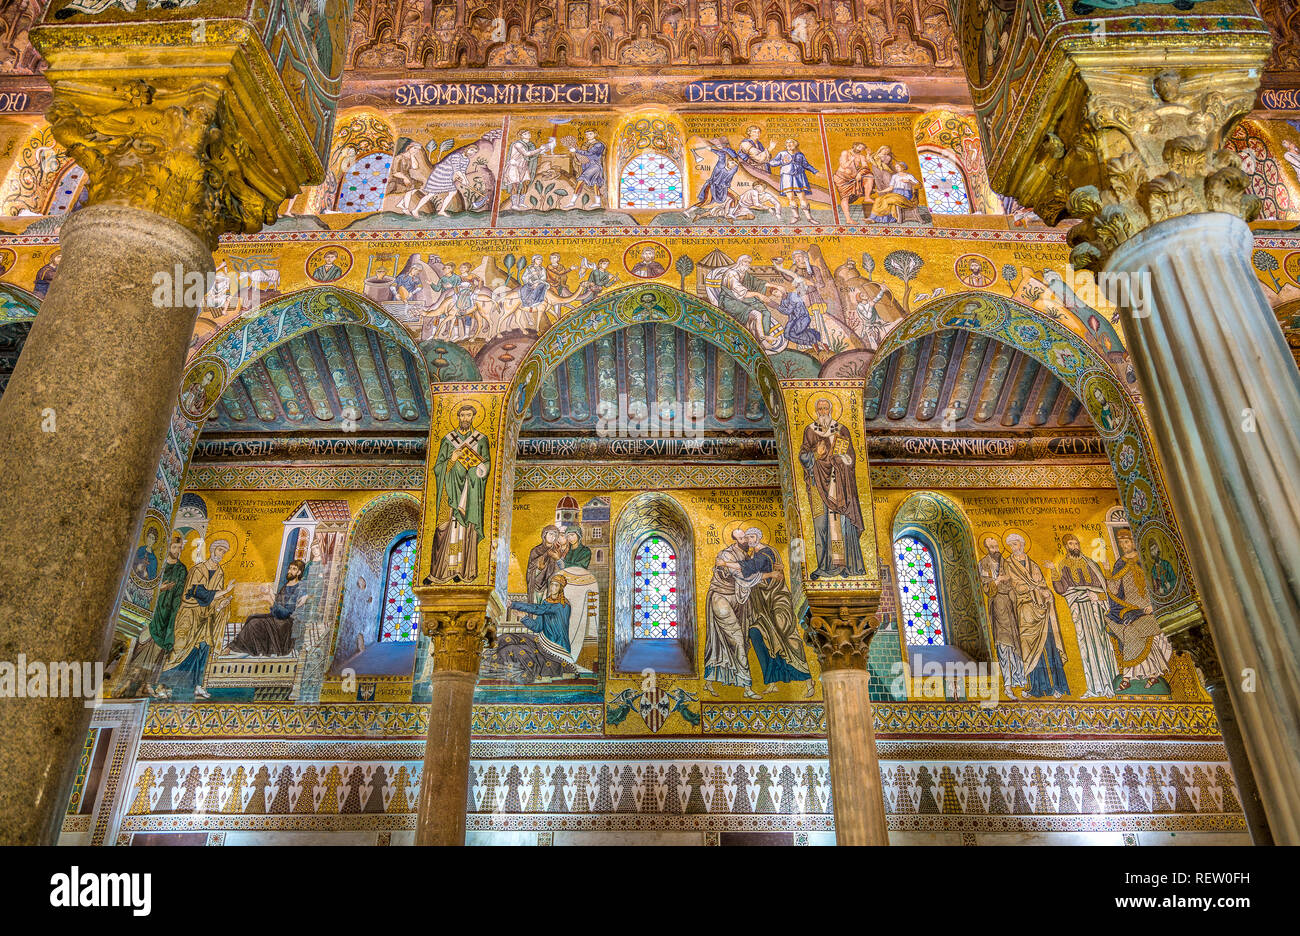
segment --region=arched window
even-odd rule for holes
[[[679,635],[677,549],[667,538],[658,534],[652,534],[641,541],[634,556],[633,610],[634,614],[633,639],[677,639]]]
[[[393,158],[389,152],[373,152],[359,159],[345,174],[340,184],[335,210],[346,213],[372,212],[381,210]]]
[[[620,206],[626,209],[654,209],[659,210],[681,208],[683,204],[683,183],[680,169],[674,161],[666,156],[651,152],[645,152],[635,157],[624,166],[620,179]]]
[[[971,214],[972,208],[965,177],[958,163],[948,156],[932,151],[921,151],[920,156],[921,178],[925,189],[928,206],[933,214]]]
[[[679,129],[671,120],[662,117],[644,116],[631,119],[622,126],[616,141],[616,163],[618,167],[618,207],[627,210],[671,210],[685,207],[684,147]]]
[[[943,646],[947,644],[938,586],[938,567],[929,545],[915,536],[905,535],[895,539],[895,561],[901,617],[908,646]]]
[[[417,552],[417,541],[414,532],[399,539],[390,547],[386,569],[380,623],[379,642],[407,642],[416,640],[419,633],[420,613],[413,590]]]

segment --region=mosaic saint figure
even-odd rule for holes
[[[205,700],[211,696],[202,685],[210,654],[221,649],[234,583],[227,584],[221,563],[231,547],[227,539],[217,538],[207,545],[208,557],[189,571],[175,619],[173,648],[165,665],[170,664],[160,679],[172,688],[192,690],[195,697]]]
[[[520,198],[532,183],[536,175],[538,158],[544,153],[554,153],[556,142],[554,137],[545,144],[538,146],[532,144],[532,130],[524,130],[510,146],[502,177],[502,183],[510,197],[509,208],[515,210],[525,210],[527,206],[520,202]]]
[[[705,599],[705,648],[703,690],[715,696],[714,682],[743,688],[746,697],[754,700],[762,697],[753,690],[748,658],[748,633],[752,612],[749,606],[750,591],[757,580],[746,578],[739,570],[739,563],[749,558],[744,529],[737,528],[732,534],[733,542],[718,553]]]
[[[770,167],[780,173],[780,194],[787,199],[791,214],[790,223],[798,223],[800,209],[808,222],[815,222],[806,197],[813,191],[808,179],[808,173],[816,174],[818,170],[809,162],[805,154],[800,150],[798,140],[788,139],[785,143],[784,151],[775,154],[769,162]]]
[[[312,278],[318,282],[325,283],[333,282],[339,279],[345,274],[338,262],[339,254],[334,250],[327,250],[322,256],[322,262],[311,273]]]
[[[752,125],[747,128],[745,137],[737,147],[737,152],[746,169],[755,169],[766,174],[767,165],[770,160],[770,151],[763,143],[761,139],[762,131],[758,125]]]
[[[1057,567],[1048,561],[1044,566],[1052,575],[1052,588],[1065,599],[1076,631],[1087,686],[1080,698],[1114,698],[1115,679],[1118,674],[1111,640],[1107,631],[1106,618],[1110,604],[1105,573],[1097,563],[1082,553],[1079,538],[1073,534],[1067,534],[1062,541],[1065,553]]]
[[[169,545],[162,569],[154,612],[150,620],[147,634],[141,638],[130,662],[132,669],[144,672],[145,686],[150,695],[156,698],[166,698],[171,692],[160,681],[161,670],[174,645],[175,621],[188,575],[188,570],[182,559],[184,540],[180,533],[175,533]]]
[[[606,145],[597,138],[596,131],[588,129],[584,133],[583,145],[572,150],[581,165],[572,194],[562,207],[570,209],[578,206],[581,197],[586,189],[590,189],[593,197],[583,208],[587,210],[599,208],[606,184],[605,163]]]
[[[525,577],[530,599],[534,602],[541,601],[548,591],[549,582],[566,556],[568,551],[563,534],[554,524],[548,524],[541,532],[541,541],[530,550],[525,571]]]
[[[423,580],[424,585],[474,581],[478,575],[478,545],[484,534],[484,519],[488,480],[491,469],[491,455],[488,437],[475,429],[472,423],[478,411],[474,405],[466,403],[457,410],[458,425],[442,437],[433,470],[436,481],[435,509],[440,513],[443,503],[449,509],[449,518],[437,525],[431,551],[431,573]]]
[[[560,253],[550,253],[549,262],[546,268],[546,276],[549,287],[561,298],[566,298],[574,294],[568,283],[568,276],[578,268],[563,265]]]
[[[845,221],[851,220],[850,205],[864,197],[869,190],[869,180],[873,180],[871,159],[867,152],[867,145],[862,142],[853,142],[849,148],[841,152],[837,169],[832,178],[836,195],[838,199],[842,216]]]
[[[1120,691],[1129,688],[1133,680],[1145,680],[1145,688],[1151,688],[1168,670],[1173,651],[1168,639],[1163,633],[1155,617],[1147,577],[1139,562],[1139,556],[1131,531],[1125,528],[1117,531],[1116,540],[1120,553],[1107,579],[1110,593],[1108,625],[1119,641],[1118,664],[1121,671]]]
[[[658,261],[655,248],[648,246],[642,250],[640,261],[633,267],[632,272],[636,277],[651,278],[662,276],[666,269],[663,264]]]
[[[1173,565],[1166,559],[1162,557],[1159,543],[1153,540],[1148,545],[1148,555],[1156,596],[1164,596],[1173,591],[1177,584],[1177,575]]]
[[[763,531],[753,526],[743,533],[746,558],[728,564],[728,569],[749,583],[749,640],[759,662],[766,694],[776,691],[780,682],[807,682],[804,697],[811,697],[816,690],[807,663],[803,637],[795,621],[792,599],[786,583],[784,567],[776,551],[762,541]]]
[[[157,529],[150,528],[146,533],[146,542],[139,547],[135,555],[132,565],[132,571],[135,576],[145,582],[151,582],[156,577],[158,570],[158,558],[154,550],[158,537]]]
[[[249,616],[229,646],[232,655],[245,656],[270,657],[285,656],[293,653],[294,614],[308,607],[311,598],[303,593],[303,582],[312,563],[296,559],[290,562],[286,570],[284,582],[277,592],[268,613]]]
[[[864,527],[856,479],[856,458],[850,429],[832,418],[831,401],[824,397],[817,400],[815,406],[816,418],[804,430],[799,456],[811,495],[814,490],[820,497],[822,508],[815,520],[817,568],[811,574],[811,579],[834,575],[844,577],[866,574],[859,540]]]
[[[1041,569],[1025,552],[1026,540],[1014,531],[1004,538],[1011,555],[1004,559],[998,585],[1010,591],[1015,607],[1020,637],[1021,654],[1029,684],[1026,694],[1028,698],[1061,697],[1070,692],[1062,664],[1067,660],[1061,651],[1062,643],[1055,606],[1055,595]]]
[[[584,569],[589,568],[592,556],[591,549],[582,543],[582,532],[580,528],[574,527],[565,532],[564,536],[567,549],[563,562],[566,568],[580,567]]]
[[[696,202],[687,208],[683,216],[692,221],[699,210],[710,205],[725,206],[728,202],[728,197],[732,181],[741,168],[742,157],[724,140],[710,141],[709,150],[717,157],[709,177],[701,188]]]
[[[978,563],[982,587],[987,601],[994,643],[1002,678],[1009,695],[1015,696],[1014,689],[1022,689],[1027,685],[1024,662],[1021,656],[1019,627],[1012,590],[1003,581],[1002,567],[1004,559],[998,540],[992,536],[987,536],[982,543],[986,553]]]
[[[432,166],[420,189],[421,198],[410,211],[412,217],[418,217],[424,206],[432,201],[437,216],[449,217],[447,210],[453,199],[467,185],[469,168],[478,152],[477,144],[472,143],[452,151]]]
[[[742,325],[751,325],[751,331],[757,330],[761,338],[770,330],[771,309],[765,302],[766,286],[752,271],[752,256],[743,253],[731,266],[721,271],[720,286],[716,291],[717,303],[721,309],[729,314]]]
[[[577,653],[573,648],[571,641],[570,624],[572,609],[564,594],[567,583],[564,574],[555,574],[548,583],[544,596],[539,600],[532,602],[511,601],[509,607],[523,613],[522,621],[528,628],[536,633],[541,644],[571,662],[576,659]]]

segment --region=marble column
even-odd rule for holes
[[[1262,846],[1274,844],[1235,711],[1227,692],[1227,684],[1213,640],[1203,619],[1199,619],[1169,635],[1173,649],[1190,655],[1211,698],[1249,831],[1255,845]]]
[[[1129,274],[1131,288],[1148,300],[1122,309],[1124,331],[1202,600],[1273,837],[1280,844],[1300,844],[1300,592],[1300,374],[1251,266],[1253,239],[1247,224],[1234,214],[1214,212],[1180,216],[1150,226],[1115,248],[1105,270]]]
[[[22,654],[30,663],[91,663],[107,659],[118,597],[165,438],[197,309],[155,305],[153,274],[158,270],[212,271],[212,258],[205,241],[185,226],[150,212],[128,207],[90,206],[69,217],[61,230],[61,267],[39,312],[0,405],[0,609],[0,660],[15,663]],[[50,843],[57,836],[91,709],[79,698],[9,698],[0,703],[0,839],[6,844]]]
[[[472,610],[448,609],[422,604],[422,626],[430,638],[433,669],[431,680],[432,696],[418,806],[416,845],[452,846],[465,844],[473,696],[483,644],[494,642],[495,632],[483,609]]]
[[[86,174],[87,204],[62,224],[60,271],[40,309],[0,408],[0,662],[90,667],[107,658],[121,589],[173,411],[195,319],[213,271],[212,252],[221,233],[250,233],[275,220],[281,202],[324,174],[320,154],[327,148],[338,83],[286,87],[279,71],[248,67],[267,60],[262,31],[272,0],[250,0],[208,29],[195,31],[187,15],[155,8],[125,11],[110,24],[70,22],[50,8],[30,36],[45,58],[53,99],[46,116],[54,137]],[[63,698],[23,697],[0,700],[0,844],[54,843],[91,715],[81,697]]]
[[[867,668],[868,647],[878,625],[870,605],[846,602],[837,606],[813,605],[806,629],[808,641],[815,648],[821,667],[828,736],[830,772],[837,845],[889,845],[880,768],[875,748],[873,712],[868,693],[869,675]]]

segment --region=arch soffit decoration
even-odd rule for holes
[[[967,291],[928,302],[897,325],[881,345],[866,375],[868,388],[875,379],[883,379],[889,357],[905,345],[941,330],[958,329],[985,335],[1024,353],[1046,368],[1082,401],[1105,445],[1123,505],[1132,525],[1143,565],[1151,581],[1154,606],[1159,617],[1177,618],[1192,613],[1199,602],[1184,544],[1170,504],[1145,417],[1104,358],[1077,335],[1016,300],[978,291]],[[1155,576],[1148,548],[1153,543],[1159,547],[1160,559],[1172,567]]]
[[[28,291],[11,284],[0,282],[0,325],[9,324],[17,322],[28,322],[34,319],[38,313],[41,301],[38,297]]]
[[[757,382],[772,423],[781,469],[781,498],[786,527],[794,536],[799,529],[792,483],[795,474],[789,452],[789,428],[784,400],[774,368],[753,337],[728,314],[694,295],[660,284],[635,284],[617,289],[572,313],[542,335],[521,362],[507,389],[507,429],[502,444],[512,470],[512,457],[524,419],[543,381],[566,359],[601,338],[635,325],[670,324],[702,339],[731,356],[742,369]],[[504,495],[508,503],[513,495],[513,469],[505,479]],[[795,565],[791,565],[791,588],[801,597]],[[501,523],[501,537],[508,537],[510,519],[506,510]],[[505,588],[499,564],[497,589]]]
[[[977,558],[973,529],[961,505],[951,497],[935,491],[914,491],[902,500],[896,509],[890,527],[890,546],[901,536],[920,532],[934,549],[939,566],[938,578],[950,644],[962,645],[951,638],[958,630],[958,623],[972,623],[977,631],[981,654],[971,654],[978,660],[990,660],[993,649],[986,605],[981,598],[976,568]],[[906,655],[906,635],[900,622],[899,638]]]
[[[164,450],[146,512],[159,519],[170,534],[175,509],[185,485],[191,456],[207,418],[227,387],[250,366],[293,339],[331,325],[358,325],[391,339],[412,354],[418,365],[420,387],[427,406],[430,400],[427,367],[423,355],[404,327],[381,307],[358,293],[332,286],[320,286],[277,297],[260,306],[254,315],[240,317],[222,328],[189,359],[181,383],[182,398],[193,377],[214,369],[218,375],[219,389],[201,412],[187,412],[178,396]],[[146,610],[152,609],[154,593],[129,587],[124,600]],[[180,470],[169,473],[168,465],[173,460]]]

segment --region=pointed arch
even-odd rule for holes
[[[508,459],[516,449],[521,427],[543,382],[568,358],[600,338],[636,325],[671,325],[700,338],[725,352],[756,382],[771,419],[781,469],[783,517],[788,531],[800,530],[792,483],[801,473],[796,471],[789,451],[790,425],[778,379],[771,363],[750,333],[730,316],[696,296],[659,283],[628,285],[608,294],[564,318],[540,337],[520,363],[506,394],[507,423],[501,447]],[[791,557],[790,584],[797,610],[804,605],[800,564]],[[503,596],[506,591],[509,555],[497,556],[496,589]],[[502,504],[513,504],[514,474],[512,467],[504,477]],[[500,537],[509,542],[509,512],[502,516]]]
[[[0,325],[18,322],[28,322],[35,318],[39,309],[41,301],[37,296],[21,288],[8,283],[0,282]]]
[[[1105,445],[1122,501],[1135,530],[1143,565],[1151,582],[1155,609],[1159,616],[1172,618],[1192,611],[1199,602],[1186,551],[1170,503],[1144,414],[1101,355],[1077,335],[1016,300],[972,290],[933,300],[899,323],[879,347],[866,376],[868,405],[881,391],[890,356],[908,344],[941,330],[958,329],[985,335],[1024,353],[1049,371],[1084,403]],[[1157,545],[1163,563],[1169,566],[1158,578],[1153,573],[1149,551],[1151,544]]]
[[[396,343],[412,355],[419,370],[418,384],[428,406],[429,383],[425,358],[406,329],[383,308],[358,293],[332,286],[320,286],[278,297],[262,305],[255,314],[232,321],[204,344],[186,366],[145,515],[157,519],[169,536],[195,445],[206,421],[227,387],[253,364],[290,341],[318,329],[338,325],[349,325],[369,329]],[[123,600],[145,614],[153,607],[154,593],[128,580]]]
[[[980,593],[974,539],[969,521],[958,503],[950,497],[931,491],[917,491],[908,495],[896,508],[891,526],[891,546],[904,536],[918,536],[930,546],[939,566],[936,575],[948,645],[957,647],[978,663],[993,660],[993,647],[986,609]],[[904,627],[900,626],[900,640],[905,654],[908,642]]]

